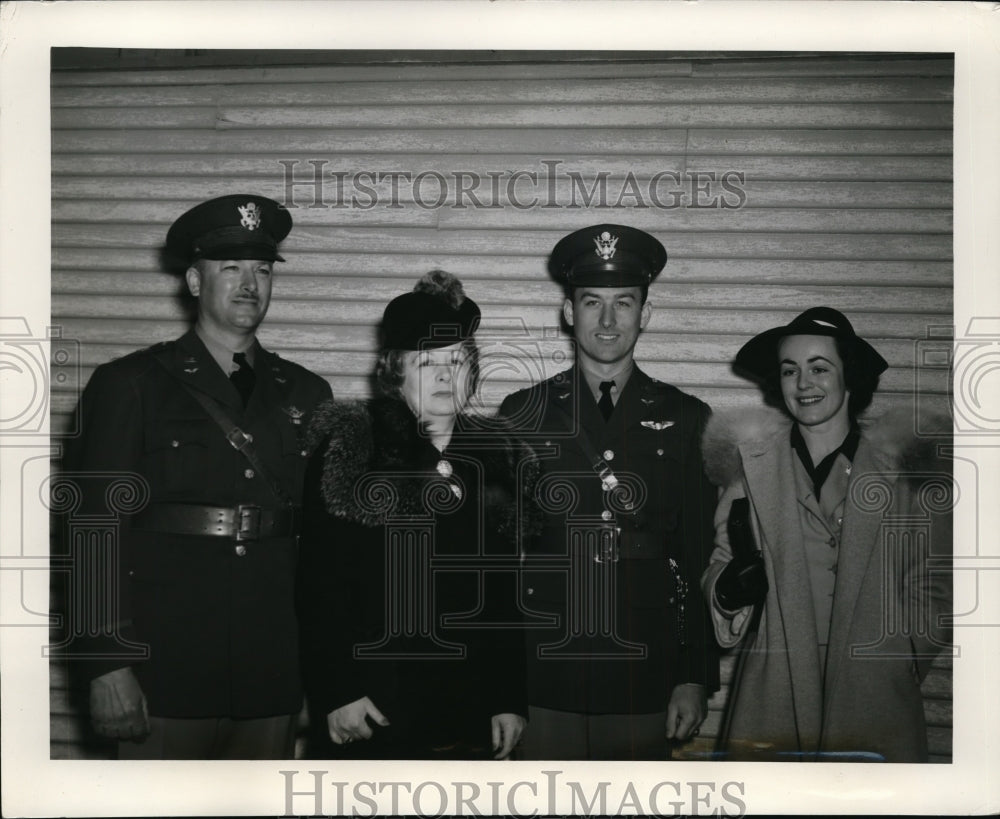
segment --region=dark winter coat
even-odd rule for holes
[[[315,450],[307,470],[299,597],[306,687],[314,720],[367,695],[390,721],[397,735],[442,744],[457,741],[489,746],[491,716],[503,713],[526,714],[522,636],[515,595],[522,537],[535,526],[532,499],[538,466],[530,450],[517,442],[503,425],[459,417],[449,446],[441,454],[419,430],[414,415],[402,401],[383,398],[364,403],[331,402],[320,409],[310,433]]]

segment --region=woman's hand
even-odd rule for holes
[[[526,725],[526,720],[519,715],[511,713],[502,713],[491,717],[493,750],[497,751],[493,759],[507,759],[518,743]]]
[[[327,716],[328,729],[331,740],[336,744],[346,744],[358,739],[369,739],[374,734],[367,721],[368,716],[377,724],[384,727],[390,725],[389,721],[376,707],[369,698],[366,696],[330,712]]]

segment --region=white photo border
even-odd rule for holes
[[[960,334],[973,317],[1000,317],[1000,151],[1000,29],[995,4],[899,2],[495,2],[333,2],[148,2],[5,3],[0,15],[0,317],[25,316],[31,329],[51,324],[49,48],[75,46],[137,48],[455,49],[705,51],[941,52],[955,55],[954,151],[955,325]],[[683,801],[678,813],[758,813],[973,814],[1000,810],[1000,723],[995,681],[1000,680],[1000,596],[994,575],[956,572],[956,596],[976,607],[982,626],[958,631],[961,657],[954,662],[954,762],[949,765],[804,765],[709,762],[655,763],[411,763],[319,762],[111,762],[50,760],[48,667],[42,655],[48,629],[13,627],[25,587],[48,589],[47,571],[25,572],[6,560],[23,540],[47,537],[48,521],[43,514],[20,520],[21,500],[16,491],[26,463],[49,457],[49,445],[0,441],[0,702],[2,706],[2,808],[4,816],[244,815],[287,814],[288,771],[294,770],[292,790],[309,791],[315,778],[309,771],[323,771],[323,812],[336,813],[337,782],[346,782],[342,806],[368,816],[375,808],[349,798],[357,783],[440,783],[454,805],[454,782],[477,782],[488,795],[491,782],[504,782],[499,812],[568,813],[569,790],[549,787],[557,770],[558,782],[581,781],[591,792],[598,781],[630,782],[641,795],[663,780],[680,783],[684,797],[663,789],[659,806]],[[981,485],[979,533],[1000,532],[996,495],[1000,441],[983,436],[962,453],[977,463]],[[997,558],[998,542],[975,544],[976,521],[955,521],[956,554]],[[392,812],[391,789],[363,789],[380,813]],[[291,813],[312,813],[316,803],[308,796],[295,796]],[[436,788],[427,789],[424,813],[439,813]],[[744,787],[722,800],[722,785],[736,782]],[[711,802],[698,803],[694,794],[714,793]],[[401,800],[397,811],[412,812],[412,804]],[[479,810],[491,813],[485,796]]]

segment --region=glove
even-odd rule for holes
[[[742,608],[762,602],[766,597],[769,587],[763,559],[758,553],[748,560],[732,559],[720,573],[715,586],[715,594],[717,602],[725,611],[736,611]]]

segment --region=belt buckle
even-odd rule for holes
[[[236,541],[258,540],[260,534],[261,516],[261,509],[260,505],[242,504],[237,507],[238,519],[238,529],[236,535]]]
[[[227,440],[236,450],[241,451],[249,445],[253,440],[253,436],[245,432],[238,427],[233,427],[226,435]]]
[[[620,560],[620,551],[619,547],[620,535],[621,530],[617,527],[606,527],[601,530],[596,552],[594,556],[594,562],[599,564],[616,563]]]

